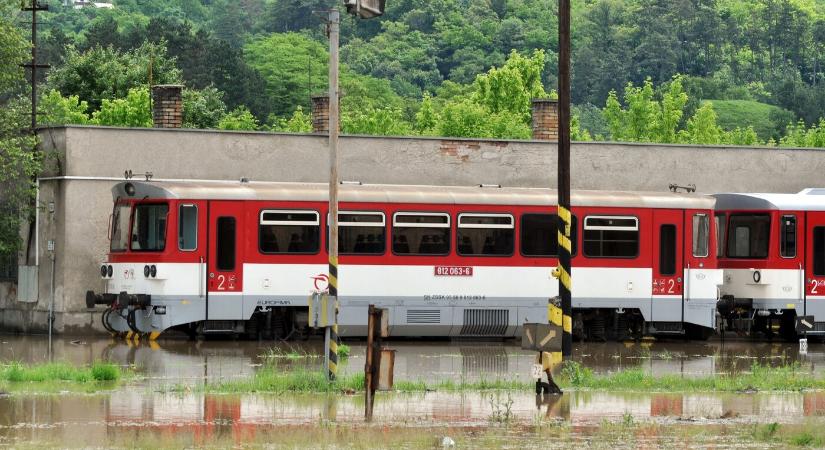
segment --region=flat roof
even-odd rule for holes
[[[712,195],[717,199],[716,210],[774,210],[797,211],[825,211],[825,188],[809,188],[795,194],[757,193],[724,193]]]
[[[339,200],[343,202],[384,203],[453,204],[521,205],[557,205],[557,191],[552,189],[475,186],[446,186],[355,184],[344,183],[340,186]],[[125,187],[129,183],[135,187],[134,198],[163,198],[193,200],[257,200],[280,201],[328,201],[328,183],[298,183],[219,181],[167,182],[125,181],[117,184],[112,188],[113,198],[127,198]],[[716,200],[709,195],[659,192],[605,191],[573,190],[570,203],[574,206],[598,206],[672,209],[713,209]]]

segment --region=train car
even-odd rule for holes
[[[825,334],[825,189],[807,189],[795,194],[728,193],[714,195],[717,200],[715,218],[720,237],[717,255],[725,276],[721,291],[720,312],[725,320],[725,328],[743,333],[778,334],[787,338],[796,338],[799,321],[803,320],[811,326],[805,328],[809,334]]]
[[[308,296],[327,287],[327,184],[242,182],[122,182],[113,187],[114,208],[111,218],[109,256],[100,267],[103,289],[87,292],[87,306],[106,305],[102,321],[109,331],[157,334],[174,327],[196,334],[223,332],[284,337],[306,333]],[[392,336],[512,337],[520,335],[522,323],[546,321],[548,299],[558,294],[557,280],[550,275],[557,264],[556,192],[529,188],[364,185],[344,183],[340,195],[339,333],[344,336],[365,335],[368,304],[389,308]],[[717,292],[721,277],[714,252],[713,197],[693,194],[573,191],[572,200],[574,334],[591,339],[621,338],[649,333],[675,333],[706,337],[715,328]]]

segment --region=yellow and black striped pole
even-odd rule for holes
[[[329,336],[328,341],[328,379],[333,382],[337,376],[338,354],[339,339],[337,319],[338,313],[338,299],[337,286],[338,264],[337,257],[333,258],[332,255],[329,260],[329,301],[333,303],[333,312],[332,323],[327,324],[327,332]]]
[[[559,252],[559,265],[558,269],[559,291],[563,316],[563,327],[562,356],[567,357],[572,354],[572,345],[571,254],[571,229],[572,223],[570,193],[570,65],[570,0],[559,0],[559,79],[558,83],[559,91],[558,170],[558,208],[559,226],[558,230]]]

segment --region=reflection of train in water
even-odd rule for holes
[[[104,304],[103,323],[109,330],[122,332],[157,333],[177,326],[193,333],[224,332],[286,336],[306,327],[307,297],[315,289],[326,288],[327,185],[319,184],[236,182],[127,182],[113,187],[114,207],[111,219],[109,259],[99,268],[104,282],[102,292],[88,292],[87,305]],[[344,184],[341,191],[340,234],[341,310],[339,320],[341,335],[363,335],[369,303],[390,308],[392,336],[516,336],[523,322],[545,321],[547,299],[557,294],[557,283],[550,270],[557,265],[557,222],[554,190],[516,188],[360,185]],[[668,333],[707,336],[716,324],[717,287],[722,279],[715,253],[716,237],[712,221],[714,198],[694,194],[575,191],[573,195],[574,333],[588,338],[621,338],[633,335]]]

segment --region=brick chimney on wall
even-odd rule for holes
[[[183,86],[179,85],[152,85],[153,121],[154,128],[182,128],[182,114],[183,110],[182,101],[182,92]]]
[[[312,129],[313,133],[324,134],[329,134],[329,98],[328,94],[320,94],[311,96],[312,110],[311,109]]]
[[[532,99],[532,138],[536,140],[543,140],[558,141],[559,122],[558,109],[558,101],[549,99]]]

